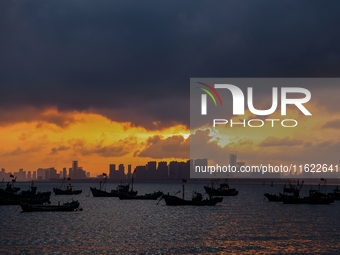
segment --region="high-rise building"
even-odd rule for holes
[[[19,172],[14,176],[17,176],[17,179],[20,180],[26,180],[26,172],[21,168],[20,170],[19,168]]]
[[[156,179],[158,178],[157,174],[156,161],[151,161],[147,163],[146,167],[147,175],[147,179],[152,180]]]
[[[36,171],[33,171],[33,174],[32,179],[35,180],[37,179],[37,175]]]
[[[116,171],[116,165],[114,164],[110,164],[109,167],[109,179],[116,179],[116,175],[115,177]]]
[[[50,180],[50,173],[49,169],[46,169],[45,172],[45,180]]]
[[[132,169],[132,168],[131,164],[128,165],[128,169],[127,178],[130,179],[131,179],[132,175],[132,171],[131,173]]]
[[[119,164],[118,171],[118,177],[117,175],[118,179],[125,179],[124,164]]]
[[[50,179],[58,179],[58,177],[56,169],[53,167],[49,167],[47,171],[49,171],[49,175]]]
[[[27,180],[31,180],[32,179],[31,172],[32,171],[28,171],[27,174],[27,178],[26,176]]]
[[[237,164],[237,154],[235,153],[236,154],[231,153],[230,155],[229,153],[229,162],[230,166],[236,166]]]
[[[45,170],[42,168],[38,168],[37,171],[37,179],[41,180],[44,179],[45,179]]]
[[[179,162],[175,161],[171,161],[169,164],[169,177],[172,179],[178,179],[180,174],[179,173]]]
[[[194,167],[197,166],[203,167],[203,168],[207,166],[208,166],[208,161],[205,157],[204,159],[195,159],[194,162]]]
[[[168,167],[167,162],[163,161],[161,162],[159,162],[158,165],[157,170],[159,175],[159,179],[162,179],[163,180],[168,178]]]
[[[76,174],[77,176],[78,165],[78,161],[73,161],[72,164],[72,174],[73,174],[71,178],[76,178],[77,177]]]
[[[67,171],[66,167],[63,168],[63,172],[62,176],[63,178],[67,178]]]
[[[186,179],[190,179],[190,168],[192,167],[193,161],[191,160],[186,161],[188,162],[182,162],[184,163],[183,165],[183,169],[181,178]]]
[[[134,170],[134,174],[136,179],[141,180],[145,180],[146,178],[146,166],[136,166]]]

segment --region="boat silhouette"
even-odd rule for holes
[[[119,194],[119,199],[122,200],[156,200],[165,194],[162,193],[164,192],[159,191],[158,192],[150,193],[142,195],[131,195],[124,193]]]
[[[105,176],[103,183],[102,180],[99,185],[99,188],[94,187],[90,187],[93,197],[119,197],[120,194],[126,194],[132,196],[136,196],[138,192],[133,190],[133,182],[134,178],[132,176],[132,185],[131,190],[129,190],[130,184],[123,185],[122,183],[119,185],[118,185],[116,190],[112,190],[109,192],[106,191],[106,187],[107,175],[103,175]]]
[[[321,187],[320,183],[318,186],[318,189],[310,189],[309,192],[309,196],[306,196],[302,198],[300,197],[284,197],[283,199],[283,203],[286,204],[324,204],[328,205],[329,204],[334,203],[334,198],[325,194],[321,192],[324,187],[325,189],[326,182],[324,179],[320,179],[325,182],[324,183]]]
[[[66,186],[63,190],[62,188],[66,180],[66,178],[64,178],[59,188],[53,188],[53,193],[54,191],[55,195],[76,195],[82,193],[82,190],[73,190],[73,186],[70,184],[66,185]],[[69,177],[68,180],[71,180]]]
[[[183,206],[187,205],[192,206],[213,206],[217,204],[218,203],[223,201],[223,197],[211,197],[204,199],[203,198],[202,194],[194,191],[191,200],[185,200],[184,197],[184,182],[182,185],[182,198],[176,196],[176,194],[180,192],[181,191],[178,192],[174,195],[163,195],[161,199],[164,199],[167,206]],[[186,182],[186,181],[187,180],[183,181]]]
[[[216,182],[212,181],[211,183],[211,187],[207,186],[204,186],[204,188],[206,192],[210,197],[215,196],[234,196],[238,195],[239,192],[234,188],[230,188],[226,181],[226,183],[224,183],[220,184],[218,188],[214,187],[216,186],[218,181]]]
[[[51,192],[37,192],[37,187],[35,186],[33,180],[28,190],[24,190],[19,193],[14,193],[10,191],[0,190],[0,205],[18,205],[22,202],[24,202],[32,204],[32,203],[36,204],[49,203],[50,199]]]
[[[266,193],[264,195],[268,200],[270,202],[284,202],[282,201],[286,198],[287,200],[291,198],[298,198],[299,196],[299,194],[303,186],[304,182],[303,180],[300,186],[300,184],[296,185],[291,184],[291,180],[288,180],[288,187],[285,183],[283,189],[283,193],[276,194],[272,194]]]
[[[20,205],[23,211],[23,212],[27,212],[40,211],[40,212],[45,211],[45,212],[50,211],[74,211],[78,209],[80,205],[78,201],[74,201],[70,202],[61,204],[59,203],[56,205],[43,205],[35,204],[21,203]]]
[[[328,193],[327,195],[335,200],[340,200],[340,190],[338,186],[338,184],[335,189],[334,189],[332,193]]]

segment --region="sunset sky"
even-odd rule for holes
[[[0,1],[0,167],[13,172],[21,168],[28,170],[53,166],[60,170],[64,167],[71,167],[72,160],[78,160],[80,166],[95,175],[107,170],[110,163],[139,165],[152,161],[188,160],[190,150],[189,136],[190,132],[189,86],[191,77],[338,77],[340,64],[340,35],[338,30],[340,2],[336,1],[167,1]],[[309,107],[314,115],[293,133],[276,133],[264,132],[247,136],[238,133],[218,145],[213,141],[211,151],[215,153],[226,153],[237,150],[244,150],[242,158],[249,163],[267,161],[275,162],[306,161],[312,158],[332,162],[338,155],[340,143],[339,85],[329,84],[324,87],[314,87]],[[196,134],[209,138],[208,131],[201,131]],[[266,104],[267,97],[258,104]]]

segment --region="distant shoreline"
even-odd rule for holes
[[[324,184],[324,181],[321,181],[320,178],[304,178],[306,179],[299,178],[293,179],[295,178],[287,178],[283,179],[273,178],[261,178],[263,179],[257,178],[230,178],[226,181],[230,184],[251,184],[270,185],[273,181],[273,185],[278,184],[283,184],[287,183],[287,180],[291,180],[294,185],[299,180],[300,184],[303,180],[305,184],[320,184],[318,183]],[[144,183],[182,183],[182,180],[135,180],[133,184]],[[69,182],[76,183],[96,183],[104,180],[103,179],[95,178],[88,179],[73,179]],[[196,183],[209,184],[213,181],[215,181],[218,179],[188,179],[186,183]],[[63,179],[52,179],[50,180],[33,180],[36,183],[60,183]],[[340,184],[340,179],[331,178],[333,179],[327,179],[325,185],[336,185]],[[127,179],[119,180],[107,179],[107,183],[119,183],[121,182],[125,183],[132,181]],[[15,183],[29,183],[33,181],[31,179],[26,181],[18,181]],[[225,179],[219,179],[219,183],[225,182]]]

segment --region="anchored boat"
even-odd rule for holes
[[[81,208],[79,209],[80,204],[79,203],[78,201],[74,201],[70,202],[61,204],[59,203],[56,205],[41,205],[35,204],[21,203],[21,207],[23,211],[24,212],[43,211],[71,211],[82,210]]]

